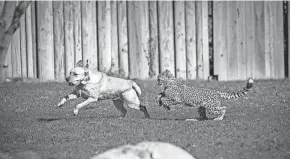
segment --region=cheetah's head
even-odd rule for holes
[[[157,83],[158,85],[162,85],[168,82],[172,82],[176,79],[172,73],[167,69],[166,70],[159,74],[157,78]]]

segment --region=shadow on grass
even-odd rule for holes
[[[167,121],[165,120],[178,121],[186,121],[187,119],[188,118],[183,119],[177,118],[151,118],[148,120],[152,119],[150,120],[162,120]],[[209,121],[215,119],[213,118],[206,118],[208,119],[200,118],[193,118],[194,120],[201,121]]]
[[[120,117],[116,116],[107,116],[91,117],[75,116],[71,116],[73,117],[68,117],[52,118],[41,118],[35,119],[39,122],[50,122],[62,120],[66,120],[66,121],[70,120],[74,120],[89,119],[117,119]]]
[[[69,120],[74,120],[91,119],[123,119],[123,118],[119,116],[115,116],[111,115],[112,116],[92,116],[88,117],[80,116],[64,117],[56,118],[41,118],[35,119],[39,122],[50,122],[62,120],[68,121]],[[159,121],[157,120],[164,121],[186,121],[186,119],[174,118],[150,118],[145,120],[154,120]],[[198,121],[209,121],[215,119],[213,118],[206,118],[208,119],[200,118],[192,118]],[[83,121],[86,122],[90,122],[87,120]],[[145,119],[146,118],[142,118],[140,119]],[[137,118],[139,119],[141,118]]]

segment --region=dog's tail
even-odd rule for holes
[[[141,89],[133,80],[132,82],[132,87],[136,92],[139,97],[141,94]]]
[[[250,78],[250,80],[249,78],[245,87],[237,91],[233,92],[220,92],[218,91],[219,94],[222,98],[227,99],[233,99],[238,98],[244,96],[245,96],[246,93],[253,87],[254,81],[254,80]]]

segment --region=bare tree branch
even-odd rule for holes
[[[0,66],[6,65],[4,64],[7,53],[8,47],[15,31],[16,31],[20,24],[20,19],[22,15],[26,10],[30,3],[30,1],[23,1],[19,2],[18,6],[16,8],[16,2],[14,1],[5,1],[5,3],[3,9],[2,14],[0,18]],[[3,69],[4,68],[0,67],[0,75],[4,75],[3,74]],[[0,77],[0,81],[3,81],[3,77],[1,76]]]

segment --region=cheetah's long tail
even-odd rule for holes
[[[222,98],[227,99],[233,99],[241,97],[246,95],[248,91],[251,91],[249,90],[253,87],[254,81],[251,77],[250,80],[249,78],[245,87],[237,91],[233,92],[218,92]]]

